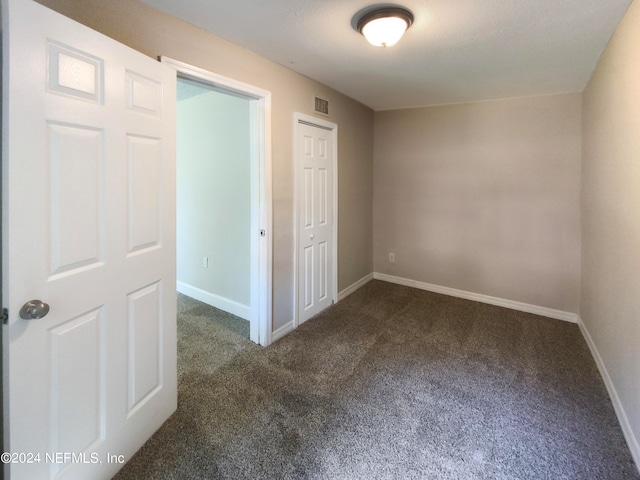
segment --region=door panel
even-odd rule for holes
[[[126,74],[127,94],[127,101],[129,109],[142,113],[159,117],[162,117],[162,83],[152,79],[143,76],[135,72],[127,70]]]
[[[83,269],[101,264],[104,258],[105,233],[104,174],[104,131],[89,127],[48,122],[49,136],[48,163],[50,192],[49,213],[51,232],[51,275],[72,275]]]
[[[318,204],[318,225],[322,226],[326,226],[328,223],[329,200],[328,195],[328,173],[326,168],[318,168],[318,199],[317,197]]]
[[[161,387],[162,357],[160,349],[161,341],[162,317],[160,313],[162,293],[160,282],[152,284],[128,295],[128,345],[129,349],[128,364],[128,416],[132,415],[148,399]]]
[[[303,282],[303,295],[304,300],[303,307],[306,311],[313,306],[314,298],[314,257],[314,250],[313,246],[306,246],[304,249],[304,259]]]
[[[333,215],[333,162],[331,144],[333,131],[305,124],[298,124],[297,167],[300,177],[299,186],[298,237],[299,241],[298,274],[298,322],[302,323],[328,306],[332,303],[333,282],[334,226]]]
[[[11,479],[110,479],[122,465],[108,462],[105,454],[131,456],[176,408],[175,185],[175,71],[32,1],[4,0],[3,44],[5,61],[3,110],[3,266],[3,295],[11,316],[3,334],[6,389],[5,418],[9,451],[40,453],[40,463],[8,465]],[[22,305],[33,298],[50,304],[50,312],[41,319],[24,320],[18,315]]]
[[[318,244],[319,257],[317,277],[319,282],[318,289],[318,301],[321,302],[325,300],[328,296],[328,242],[324,241]]]
[[[101,332],[104,328],[104,313],[102,307],[55,326],[49,332],[50,358],[51,371],[52,429],[53,437],[51,443],[53,451],[68,452],[83,452],[95,445],[104,438],[105,400],[104,336]]]
[[[140,253],[161,244],[160,235],[161,231],[160,226],[162,218],[161,189],[162,191],[161,175],[162,159],[161,140],[157,138],[142,137],[134,134],[127,134],[128,148],[129,184],[128,198],[129,228],[129,254]]]
[[[94,102],[103,103],[104,81],[104,60],[82,51],[51,39],[47,39],[47,43],[49,62],[48,88],[51,93],[56,93]]]
[[[303,195],[304,201],[304,224],[305,228],[313,228],[313,207],[314,203],[313,198],[314,188],[314,173],[313,168],[304,168],[304,191]]]

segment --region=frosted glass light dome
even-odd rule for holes
[[[362,29],[362,33],[371,45],[387,47],[396,44],[404,34],[408,26],[405,20],[397,17],[388,17],[386,18],[381,18],[368,22]]]
[[[404,8],[396,7],[387,7],[371,11],[360,18],[357,24],[358,30],[372,45],[386,47],[394,45],[401,39],[405,32],[413,22],[413,14]]]

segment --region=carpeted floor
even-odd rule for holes
[[[564,479],[595,480],[640,479],[596,366],[577,326],[569,323],[377,281],[372,282],[265,349],[248,342],[246,332],[229,320],[211,320],[211,308],[182,297],[179,310],[179,403],[178,410],[117,475],[116,479],[510,479]]]

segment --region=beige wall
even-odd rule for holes
[[[373,113],[370,109],[343,95],[260,56],[134,0],[38,0],[44,4],[153,58],[162,55],[268,90],[272,92],[272,125],[274,250],[273,254],[274,266],[274,330],[293,319],[294,258],[293,157],[293,111],[313,114],[313,94],[330,98],[332,112],[329,120],[338,124],[338,183],[339,210],[338,215],[338,286],[340,291],[372,272],[372,173]]]
[[[581,316],[614,386],[629,423],[626,433],[637,463],[640,467],[640,323],[640,1],[634,1],[623,19],[601,59],[583,95],[583,157],[582,234],[583,238]]]
[[[374,133],[374,270],[378,272],[442,286],[574,313],[578,311],[580,244],[579,209],[581,140],[580,94],[503,100],[424,108],[376,112]],[[395,264],[388,261],[388,252],[395,252]]]

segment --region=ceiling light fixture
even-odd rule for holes
[[[381,7],[370,11],[364,14],[357,22],[357,29],[372,45],[385,47],[393,45],[398,42],[405,32],[412,24],[414,20],[413,14],[407,9],[402,7]]]

